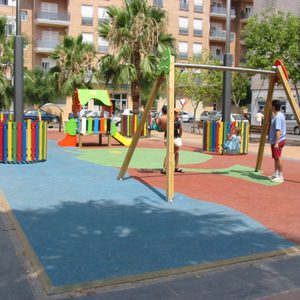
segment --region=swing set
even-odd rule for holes
[[[172,202],[174,198],[174,111],[175,85],[175,67],[182,68],[202,69],[235,72],[240,72],[254,74],[263,74],[269,76],[269,84],[266,105],[264,109],[264,118],[265,122],[263,123],[257,158],[256,163],[255,171],[259,172],[261,168],[268,128],[271,115],[271,106],[275,84],[279,82],[282,84],[294,114],[300,127],[300,111],[289,85],[287,72],[284,66],[280,60],[277,59],[271,71],[265,70],[260,70],[248,68],[222,66],[195,64],[175,63],[174,55],[173,57],[169,49],[168,49],[161,61],[160,67],[158,68],[159,74],[153,86],[147,103],[137,129],[134,135],[130,146],[125,157],[118,176],[119,181],[123,179],[135,150],[146,120],[146,118],[153,104],[158,91],[161,85],[167,76],[168,89],[167,94],[168,117],[167,124],[167,167],[166,171],[167,176],[166,199],[168,202]]]

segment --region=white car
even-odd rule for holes
[[[293,133],[299,135],[300,133],[299,126],[294,114],[287,114],[285,115],[286,123],[286,129],[287,133]]]
[[[89,118],[89,117],[94,118],[100,118],[102,116],[102,112],[100,111],[94,111],[92,112],[87,114],[86,117]],[[108,111],[104,111],[104,118],[109,118],[109,113]]]
[[[194,114],[186,111],[182,111],[180,112],[180,116],[182,120],[182,122],[184,122],[193,123],[194,121]]]
[[[81,118],[84,117],[88,117],[86,116],[94,111],[87,109],[82,109],[79,113],[79,117]]]

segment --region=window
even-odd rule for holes
[[[198,43],[194,43],[193,46],[193,56],[196,57],[201,57],[202,51],[202,44]]]
[[[163,5],[163,0],[153,0],[153,5],[159,7],[161,7],[162,9]]]
[[[16,0],[0,0],[0,6],[2,4],[3,5],[12,6],[16,6]]]
[[[180,6],[179,4],[180,10],[188,10],[189,8],[188,4],[188,0],[180,0],[179,2]]]
[[[188,57],[188,43],[186,42],[179,42],[179,58],[182,59],[187,59]]]
[[[54,13],[58,13],[58,5],[57,3],[41,2],[41,11],[43,12]]]
[[[93,33],[82,33],[83,43],[92,44],[93,44]]]
[[[194,0],[194,11],[197,12],[203,12],[203,0]]]
[[[46,72],[47,72],[52,68],[56,66],[56,61],[49,58],[42,58],[42,69]]]
[[[98,7],[98,17],[99,23],[103,23],[108,21],[109,19],[109,17],[107,13],[107,8],[103,7]]]
[[[123,110],[127,108],[127,94],[110,94],[110,96],[113,106],[114,113],[116,113]]]
[[[184,35],[188,35],[188,18],[184,17],[179,17],[179,34]]]
[[[98,37],[98,51],[101,53],[108,53],[109,51],[109,45],[108,41],[101,37]]]
[[[38,41],[38,47],[47,48],[55,48],[59,43],[59,33],[56,31],[47,30],[43,30],[42,33],[42,40],[40,41]]]
[[[203,34],[203,23],[201,19],[195,19],[193,20],[194,30],[194,36],[202,36]]]
[[[21,11],[21,21],[27,21],[28,19],[28,15],[27,11]]]
[[[6,35],[9,36],[14,35],[16,32],[16,24],[14,20],[8,20],[6,25],[5,32],[6,30]]]
[[[83,25],[92,26],[93,24],[93,8],[92,6],[88,6],[82,5],[81,8],[81,19],[82,17],[81,24]]]

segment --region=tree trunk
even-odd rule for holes
[[[140,87],[138,81],[132,81],[131,86],[131,93],[133,105],[133,113],[134,115],[138,115],[140,106]]]

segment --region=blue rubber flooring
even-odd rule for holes
[[[226,207],[206,202],[202,199],[193,199],[177,193],[173,204],[165,202],[164,191],[150,187],[130,177],[122,181],[117,181],[118,169],[93,164],[76,158],[77,151],[57,147],[54,141],[48,141],[48,160],[43,163],[18,165],[0,165],[0,187],[54,287],[100,280],[107,280],[145,273],[177,268],[277,250],[295,246],[291,242],[272,232],[254,220],[238,212]]]

